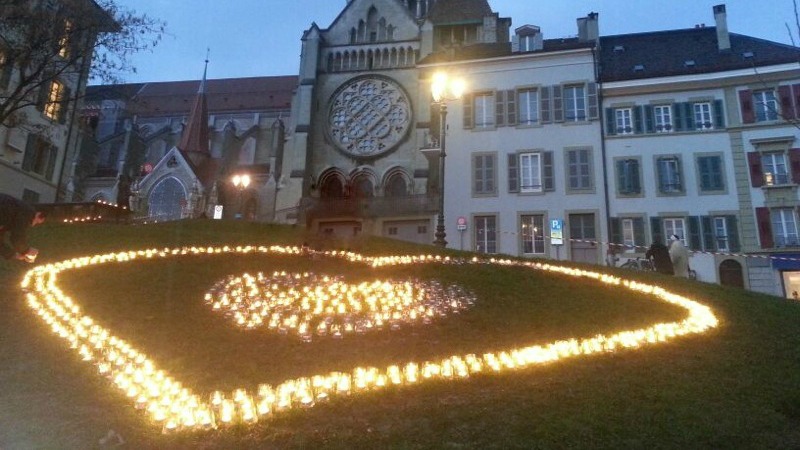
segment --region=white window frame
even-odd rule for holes
[[[581,84],[579,85],[567,85],[563,87],[563,98],[564,120],[568,122],[579,122],[587,120],[587,106],[586,89],[585,85]]]
[[[701,130],[711,130],[714,126],[712,106],[710,102],[698,102],[693,104],[694,121],[696,129]]]
[[[47,102],[44,106],[43,112],[46,117],[54,121],[59,119],[63,106],[62,100],[65,90],[65,85],[59,81],[55,80],[50,83],[47,99]]]
[[[797,219],[793,208],[775,208],[770,210],[770,216],[772,227],[773,236],[776,247],[798,246],[798,240]]]
[[[667,239],[673,234],[677,235],[685,246],[687,245],[686,236],[686,223],[685,218],[663,218],[663,225]]]
[[[655,131],[658,133],[668,133],[673,132],[674,129],[672,117],[672,105],[657,105],[653,107],[654,123]]]
[[[657,157],[657,181],[659,192],[663,194],[673,194],[683,192],[684,188],[681,170],[681,162],[679,158],[674,156]],[[662,184],[662,170],[667,182],[666,185]],[[678,186],[670,189],[669,185]]]
[[[622,235],[624,248],[623,251],[625,253],[634,253],[638,250],[636,248],[635,235],[634,220],[631,218],[622,218],[620,222],[621,222]]]
[[[473,103],[474,107],[474,126],[478,128],[487,128],[495,126],[495,97],[493,93],[489,92],[482,92],[474,95]]]
[[[781,185],[789,184],[789,175],[786,160],[786,154],[782,152],[768,152],[761,154],[761,161],[764,180],[764,184],[768,186]]]
[[[541,255],[545,254],[546,250],[544,234],[544,214],[526,214],[520,216],[521,237],[522,253],[526,255]]]
[[[634,134],[633,121],[633,112],[632,108],[618,108],[614,110],[615,114],[616,133],[619,135]]]
[[[543,192],[543,169],[542,165],[543,161],[542,155],[539,151],[534,153],[523,153],[519,154],[520,186],[520,192],[524,193],[537,192]]]
[[[474,217],[475,235],[475,251],[479,253],[490,254],[497,254],[497,217],[493,215],[479,215]],[[489,222],[491,221],[493,228],[489,228]],[[481,230],[483,230],[483,235],[481,235]]]
[[[538,89],[521,89],[518,93],[518,104],[519,112],[518,117],[520,125],[534,125],[539,123],[539,94]]]
[[[717,251],[727,252],[730,251],[730,247],[729,232],[727,228],[727,222],[726,217],[713,217],[714,233],[714,237]]]
[[[756,122],[777,121],[779,116],[778,103],[773,89],[766,90],[754,91],[752,95],[755,118]]]

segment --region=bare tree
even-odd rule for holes
[[[128,58],[134,53],[152,48],[159,43],[165,28],[165,22],[120,7],[114,0],[0,0],[0,124],[8,127],[29,125],[25,113],[26,108],[33,107],[43,108],[52,103],[65,103],[75,100],[81,92],[62,92],[58,98],[48,98],[51,84],[56,81],[70,80],[77,87],[85,85],[89,76],[102,83],[118,83],[124,73],[135,72]]]

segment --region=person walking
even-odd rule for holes
[[[27,245],[27,232],[30,227],[43,223],[45,219],[44,213],[38,212],[30,205],[14,197],[4,194],[0,194],[0,256],[7,260],[13,258],[30,263],[34,262],[38,254],[38,250]]]
[[[668,275],[674,275],[673,266],[668,248],[663,244],[659,242],[653,242],[645,254],[645,257],[652,260],[655,270],[660,273]]]
[[[689,277],[689,266],[688,261],[689,255],[688,251],[683,244],[681,240],[677,235],[674,234],[670,236],[669,254],[674,270],[675,277],[676,276],[687,278]]]

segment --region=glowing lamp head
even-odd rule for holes
[[[235,187],[243,189],[247,188],[251,182],[251,178],[248,174],[244,174],[240,175],[238,174],[233,176],[231,180]]]
[[[443,72],[438,72],[433,75],[431,87],[432,96],[435,102],[440,102],[447,99],[460,99],[466,88],[466,84],[464,80],[459,78],[453,79],[449,78],[447,74]]]

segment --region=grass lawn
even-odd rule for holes
[[[77,356],[26,306],[19,282],[28,266],[0,260],[0,440],[0,449],[55,448],[112,448],[119,440],[100,441],[112,430],[126,441],[119,448],[795,448],[800,447],[800,303],[697,282],[615,270],[614,274],[660,285],[710,306],[721,322],[715,330],[636,350],[622,350],[495,374],[483,374],[457,381],[440,381],[338,397],[310,408],[278,413],[252,426],[239,425],[210,431],[164,434],[109,381]],[[367,365],[376,367],[584,337],[682,320],[685,310],[623,289],[602,286],[595,282],[521,268],[483,265],[408,265],[373,269],[337,259],[267,254],[181,257],[88,267],[60,274],[59,284],[90,316],[149,356],[161,368],[200,394],[268,383]],[[263,329],[241,330],[203,302],[203,294],[225,276],[278,270],[343,276],[349,281],[414,278],[456,284],[474,293],[477,300],[469,310],[420,325],[306,343]],[[194,221],[133,227],[108,225],[46,225],[32,230],[31,244],[40,249],[40,263],[120,250],[192,245],[271,244],[298,245],[307,240],[314,246],[349,249],[368,255],[433,253],[433,248],[368,237],[344,243],[308,238],[301,229],[234,222]]]

